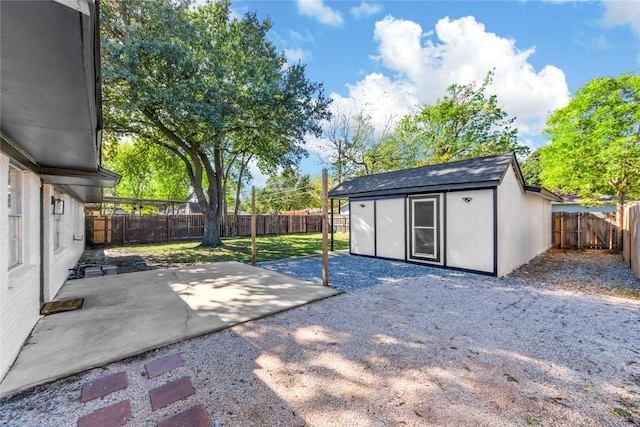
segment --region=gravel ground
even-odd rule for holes
[[[618,289],[640,290],[640,282],[616,256],[603,252],[557,252],[551,251],[504,279],[339,254],[330,258],[330,280],[343,294],[203,337],[193,339],[42,386],[0,402],[0,424],[11,426],[73,426],[79,417],[128,398],[131,402],[133,419],[128,426],[150,426],[196,404],[203,404],[214,426],[526,426],[619,426],[640,425],[640,300],[605,295]],[[185,375],[191,378],[196,394],[157,411],[151,411],[148,390]],[[88,403],[79,403],[82,384],[122,370],[128,373],[128,388]],[[316,282],[320,263],[318,256],[260,265]],[[182,354],[185,366],[151,380],[144,376],[144,364],[176,352]]]

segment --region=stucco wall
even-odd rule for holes
[[[446,194],[446,266],[475,270],[484,272],[493,273],[494,267],[494,240],[493,189],[451,192]]]
[[[375,200],[352,200],[350,203],[350,249],[352,254],[375,256]]]
[[[376,256],[396,259],[405,259],[405,217],[404,213],[405,207],[405,198],[396,198],[394,199],[384,199],[376,200],[375,204],[376,214]]]
[[[8,212],[7,208],[9,159],[0,153],[0,201],[0,233],[3,237],[0,241],[0,335],[1,339],[0,352],[0,378],[4,376],[14,361],[22,345],[39,318],[40,300],[40,179],[32,173],[27,171],[22,172],[22,217],[23,227],[22,264],[8,270],[8,253],[9,249],[8,234]]]
[[[538,196],[524,193],[513,171],[510,167],[498,189],[498,276],[506,275],[518,267],[528,262],[537,255],[548,249],[552,245],[551,214],[551,202]]]

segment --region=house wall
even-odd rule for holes
[[[4,376],[17,356],[21,347],[39,318],[40,302],[40,178],[29,171],[22,171],[22,263],[9,270],[8,265],[9,251],[8,189],[9,158],[0,152],[0,213],[0,281],[0,379]]]
[[[513,171],[510,167],[498,189],[498,216],[497,220],[498,226],[498,276],[504,276],[546,250],[552,245],[552,233],[551,202],[538,196],[524,193]]]
[[[43,261],[44,271],[44,300],[49,301],[53,299],[64,283],[69,274],[69,270],[78,262],[85,248],[84,225],[84,204],[64,193],[57,193],[51,185],[45,184],[43,194],[44,223],[43,231],[46,237],[44,241],[44,257]],[[64,202],[64,214],[60,215],[53,214],[52,206],[50,202],[52,197],[61,198]],[[56,230],[59,234],[59,242],[56,248]]]
[[[354,254],[375,256],[375,200],[350,200],[350,251]]]
[[[494,224],[493,189],[461,191],[446,193],[446,266],[480,271],[490,273],[494,273]]]
[[[375,201],[376,233],[376,256],[395,259],[405,259],[405,236],[406,234],[404,209],[405,211],[405,201],[404,197],[390,199],[380,199]]]
[[[8,188],[9,158],[0,152],[0,201],[0,237],[0,315],[0,378],[4,377],[36,323],[41,317],[39,313],[42,303],[53,299],[64,283],[68,275],[68,270],[76,264],[84,250],[84,207],[82,203],[63,193],[56,193],[52,185],[42,184],[39,176],[29,171],[22,171],[22,264],[9,269],[8,265],[9,241],[9,224],[7,204]],[[64,200],[64,215],[53,215],[51,200],[53,195]],[[56,227],[59,233],[59,244],[56,248]],[[43,289],[41,294],[41,268]]]

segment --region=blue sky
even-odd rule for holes
[[[379,124],[389,117],[399,118],[425,104],[432,104],[444,95],[447,85],[482,80],[488,71],[495,68],[494,82],[491,89],[506,112],[516,117],[520,141],[534,148],[547,143],[541,133],[548,113],[565,105],[574,91],[595,77],[616,76],[629,71],[640,74],[640,0],[585,1],[409,1],[235,0],[232,7],[235,13],[256,12],[261,19],[270,18],[273,24],[270,37],[291,62],[307,63],[307,75],[312,81],[323,82],[326,93],[334,99],[333,108],[364,108]],[[317,175],[332,156],[322,139],[311,139],[306,143],[311,155],[300,164],[302,172]],[[264,178],[254,171],[256,185],[261,185]]]

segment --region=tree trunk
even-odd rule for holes
[[[203,212],[204,226],[204,232],[200,246],[203,247],[209,247],[213,248],[223,246],[222,240],[219,233],[220,223],[218,217],[214,209],[209,208],[208,211],[210,212]]]

